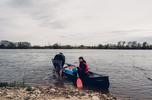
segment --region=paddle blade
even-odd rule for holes
[[[83,85],[82,81],[78,76],[76,83],[78,89],[82,89],[83,87]]]

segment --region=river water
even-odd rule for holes
[[[24,79],[26,83],[31,84],[50,84],[54,82],[53,75],[53,67],[51,61],[51,57],[52,59],[54,55],[59,52],[63,52],[65,54],[66,58],[66,62],[71,63],[73,63],[78,62],[78,58],[79,56],[83,56],[85,58],[89,65],[89,69],[100,74],[104,74],[109,75],[111,85],[110,88],[110,92],[116,96],[126,98],[124,99],[133,100],[152,100],[152,51],[150,50],[80,50],[76,49],[70,50],[47,50],[49,49],[37,50],[32,49],[24,50],[7,50],[3,49],[5,50],[0,50],[0,81],[3,82],[5,81],[10,82],[16,81]]]

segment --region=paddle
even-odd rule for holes
[[[83,87],[83,83],[78,74],[77,72],[77,76],[76,85],[78,89],[82,89]],[[75,66],[76,68],[76,66],[71,64],[65,63],[66,65],[71,66]],[[64,68],[66,68],[65,66]]]
[[[83,87],[83,83],[78,74],[77,75],[76,85],[78,89],[82,89]]]

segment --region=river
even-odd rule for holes
[[[63,52],[65,54],[66,58],[66,62],[71,63],[73,63],[78,62],[78,58],[79,56],[83,56],[85,58],[89,65],[89,70],[96,72],[100,74],[105,74],[109,76],[110,82],[111,83],[110,88],[110,92],[116,96],[118,97],[122,97],[129,100],[152,100],[152,51],[150,50],[85,50],[87,49],[81,50],[77,49],[67,50],[62,50],[40,49],[26,49],[28,50],[23,49],[21,50],[17,49],[13,50],[7,49],[1,49],[0,52],[0,81],[3,82],[5,81],[10,82],[16,81],[24,79],[26,83],[31,84],[50,84],[54,82],[53,75],[52,76],[53,72],[52,73],[53,67],[51,61],[51,59],[55,54],[59,52]]]

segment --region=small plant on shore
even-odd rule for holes
[[[32,87],[31,86],[27,86],[26,91],[30,91],[28,92],[32,91]]]
[[[6,82],[0,82],[0,87],[7,87],[8,85],[8,83]]]
[[[19,81],[15,81],[15,82],[9,84],[8,86],[11,87],[26,87],[24,82]]]

